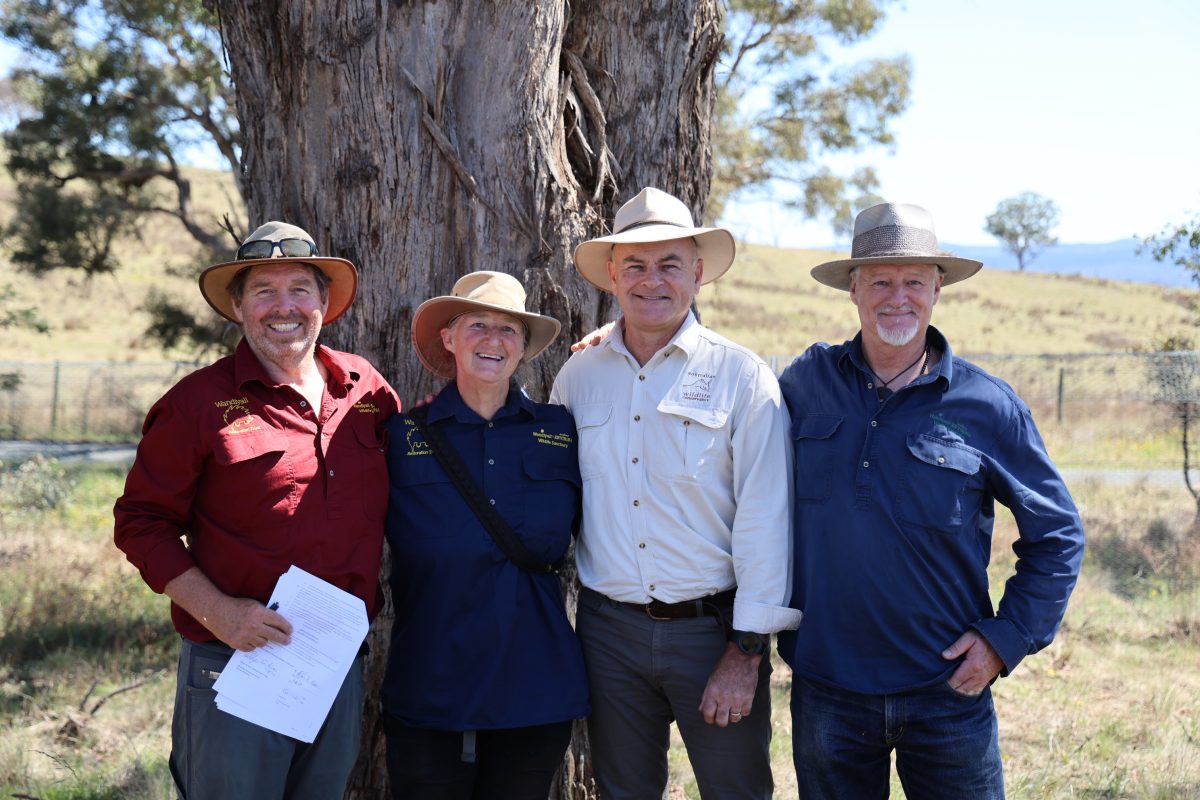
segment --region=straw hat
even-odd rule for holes
[[[417,308],[412,321],[412,342],[419,359],[433,373],[443,378],[454,379],[456,372],[455,356],[444,347],[440,332],[455,317],[472,311],[487,310],[502,312],[516,317],[525,325],[528,336],[522,362],[530,361],[549,345],[558,335],[561,325],[555,318],[525,311],[526,292],[520,282],[509,274],[491,271],[476,271],[463,276],[454,284],[451,295],[435,297],[425,301]]]
[[[932,216],[927,210],[917,205],[884,203],[870,207],[860,212],[855,219],[851,258],[823,263],[813,268],[810,273],[817,281],[834,288],[848,291],[850,286],[850,271],[857,266],[875,264],[927,264],[940,266],[944,273],[944,286],[972,277],[982,266],[982,262],[945,255],[939,252]]]
[[[733,237],[727,229],[695,227],[689,209],[677,198],[656,188],[648,187],[623,205],[618,211],[614,220],[613,234],[581,243],[575,249],[575,265],[580,274],[593,285],[605,291],[612,290],[607,268],[613,244],[648,243],[694,237],[704,265],[702,284],[710,283],[721,277],[729,268],[733,261],[736,249]]]
[[[254,266],[263,265],[310,264],[321,270],[330,280],[328,288],[328,308],[322,324],[331,323],[341,316],[353,303],[357,291],[358,275],[353,263],[344,259],[318,256],[288,257],[278,248],[273,248],[271,257],[240,259],[212,266],[203,271],[199,278],[200,289],[206,301],[217,313],[233,322],[238,322],[233,313],[233,301],[228,292],[228,285],[239,272]],[[315,255],[316,249],[312,237],[303,229],[285,222],[271,221],[261,226],[249,235],[242,246],[258,241],[278,243],[288,239],[300,239],[311,244]]]

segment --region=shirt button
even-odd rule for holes
[[[936,461],[940,464],[944,464],[945,462],[945,458],[943,457],[938,457]]]
[[[684,426],[690,426],[690,420],[685,420],[683,423]]]
[[[632,459],[632,463],[637,464],[639,461],[640,460],[636,457],[633,457]]]
[[[635,415],[633,419],[636,422],[640,421],[640,415]]]
[[[333,477],[335,473],[334,474],[334,470],[330,469],[328,474],[329,474],[330,477]]]
[[[494,465],[494,459],[490,459],[489,457],[487,464],[488,462],[488,465]]]
[[[864,461],[863,463],[863,467],[866,468],[870,467],[869,466],[869,461]]]
[[[490,506],[491,504],[493,507],[496,503],[495,499],[493,498],[491,499],[489,499]]]
[[[638,377],[639,381],[643,381],[645,380],[645,376],[643,375],[639,375]]]
[[[301,400],[299,404],[301,408],[307,407],[307,405],[306,401],[302,400]]]
[[[646,545],[644,542],[638,544],[639,549],[645,549]]]
[[[870,423],[871,428],[872,427],[876,427],[877,426],[877,422],[876,420],[872,420]]]
[[[494,423],[490,421],[487,423],[487,427],[490,428],[494,427]]]
[[[633,506],[638,507],[640,504],[639,500],[634,500],[633,502]]]
[[[652,592],[656,589],[656,587],[653,583],[648,586],[648,590]]]
[[[874,388],[874,387],[873,383],[868,382],[867,384],[867,388],[869,389]]]

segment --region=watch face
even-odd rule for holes
[[[760,655],[766,652],[767,646],[767,642],[765,638],[754,632],[743,632],[737,637],[736,642],[740,650],[745,653],[751,655]]]

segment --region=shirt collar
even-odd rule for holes
[[[699,338],[701,326],[695,318],[693,312],[689,309],[685,318],[675,333],[659,352],[666,352],[675,346],[689,356],[694,352]],[[618,320],[611,333],[600,345],[610,347],[618,352],[633,358],[624,341],[624,314]]]
[[[481,424],[486,421],[465,403],[457,387],[457,383],[452,381],[437,395],[429,406],[428,419],[431,422],[452,417],[459,422],[469,424]],[[505,403],[496,413],[494,419],[523,414],[532,420],[537,418],[536,405],[514,382],[510,387]]]
[[[361,377],[357,371],[352,369],[343,354],[318,344],[315,350],[315,355],[328,370],[326,385],[332,395],[336,397],[344,397]],[[239,388],[252,381],[257,381],[268,387],[277,386],[243,336],[234,353],[234,379]]]
[[[927,330],[927,343],[942,354],[936,366],[931,370],[930,375],[944,379],[944,386],[949,386],[952,380],[953,372],[953,354],[947,339],[936,327],[930,325]],[[868,375],[872,374],[867,365],[862,350],[862,335],[861,331],[851,340],[842,355],[840,360],[843,367],[848,362],[855,368]]]

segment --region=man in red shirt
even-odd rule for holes
[[[361,657],[356,660],[317,738],[309,745],[217,710],[212,685],[235,650],[250,651],[269,642],[288,643],[292,629],[285,615],[265,606],[279,576],[293,564],[363,599],[372,618],[382,598],[378,580],[388,488],[381,426],[400,406],[393,389],[365,359],[316,344],[321,327],[342,315],[354,301],[358,272],[348,260],[319,256],[311,236],[299,227],[272,221],[255,230],[238,251],[237,260],[208,268],[199,278],[203,296],[218,313],[241,326],[244,337],[233,354],[185,377],[151,407],[124,494],[115,504],[115,542],[153,590],[169,595],[173,622],[182,639],[170,764],[180,795],[188,800],[284,797],[294,800],[341,797],[357,754],[364,688]]]

